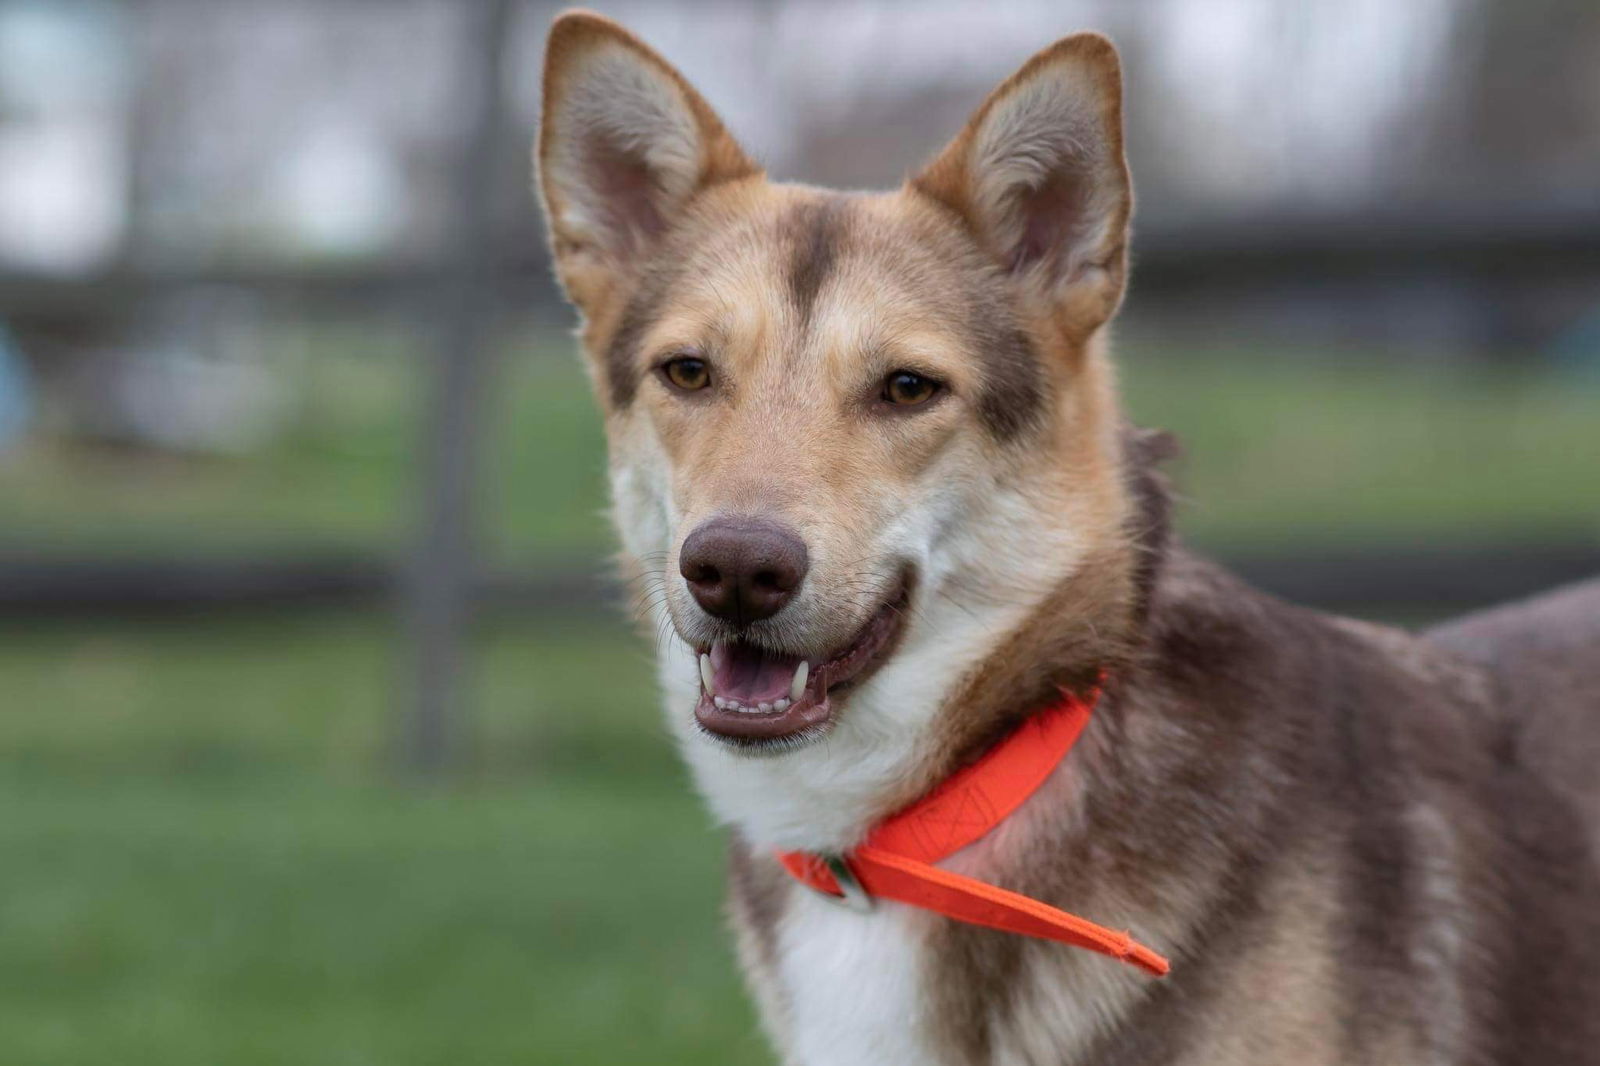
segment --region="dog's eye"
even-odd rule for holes
[[[696,391],[706,388],[710,383],[709,368],[705,361],[699,358],[685,356],[672,359],[662,365],[661,371],[671,385],[685,391]]]
[[[909,371],[899,370],[891,373],[885,378],[882,396],[883,401],[898,406],[916,406],[927,403],[941,389],[939,383],[922,375]]]

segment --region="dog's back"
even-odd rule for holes
[[[1505,713],[1505,756],[1566,797],[1588,822],[1596,853],[1600,854],[1600,720],[1600,578],[1527,600],[1478,612],[1432,630],[1427,635],[1437,643],[1487,668],[1499,690],[1497,704]]]

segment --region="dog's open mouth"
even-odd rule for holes
[[[832,716],[832,698],[867,678],[891,653],[909,601],[909,583],[903,583],[896,594],[884,602],[847,644],[827,656],[810,658],[781,654],[742,640],[719,642],[698,651],[701,687],[695,714],[698,724],[715,738],[741,746],[758,748],[774,744],[788,745],[824,734]]]

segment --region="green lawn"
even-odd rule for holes
[[[1600,540],[1600,500],[1595,471],[1600,468],[1600,380],[1593,376],[1521,375],[1462,366],[1395,365],[1372,355],[1274,358],[1269,353],[1197,352],[1190,358],[1159,358],[1135,352],[1123,373],[1127,405],[1138,423],[1175,430],[1186,454],[1174,467],[1182,496],[1181,524],[1198,543],[1231,547],[1292,539],[1317,543],[1426,538],[1435,542],[1555,537]]]
[[[250,455],[186,457],[89,448],[42,433],[31,445],[0,457],[0,540],[50,551],[136,555],[200,551],[295,550],[308,545],[387,551],[403,546],[413,513],[421,354],[399,344],[377,352],[331,352],[299,364],[294,372],[295,416],[283,440]],[[609,535],[602,512],[604,457],[600,425],[569,338],[529,342],[501,354],[488,390],[482,493],[490,546],[512,558],[594,553]]]
[[[491,625],[482,643],[477,773],[450,789],[403,787],[385,767],[393,664],[388,629],[376,618],[334,614],[178,625],[134,624],[11,626],[0,632],[0,673],[7,691],[0,740],[0,1061],[46,1066],[218,1066],[224,1064],[760,1063],[766,1060],[720,927],[720,841],[680,773],[660,725],[641,648],[618,632],[506,623]]]
[[[264,781],[199,784],[183,780],[0,775],[0,851],[7,871],[0,897],[0,1045],[6,1062],[84,1066],[259,1064],[658,1063],[747,1063],[764,1061],[718,919],[718,845],[687,793],[658,783],[555,775],[541,782],[428,797],[376,786]]]

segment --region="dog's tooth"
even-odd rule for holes
[[[801,660],[794,673],[790,689],[790,700],[796,702],[801,699],[809,674],[809,661]]]
[[[726,710],[732,705],[730,700],[720,697],[713,697],[714,704],[717,708]]]
[[[785,698],[781,698],[773,702],[772,706],[773,710],[780,712],[787,710],[791,704],[791,700]]]
[[[772,704],[769,702],[759,702],[758,707],[759,711],[763,713],[770,713],[772,710]]]
[[[714,674],[708,654],[702,653],[699,657],[699,669],[704,688],[707,694],[715,697]]]

